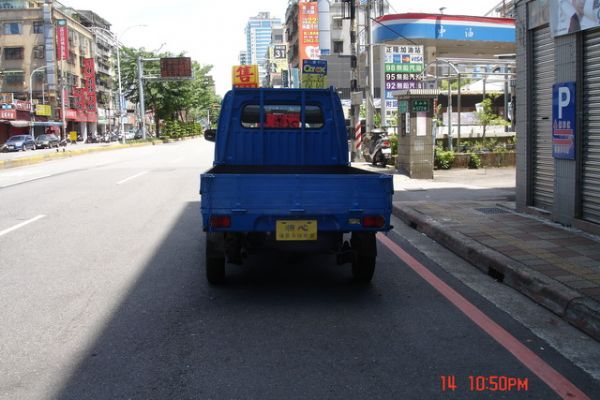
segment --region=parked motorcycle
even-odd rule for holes
[[[373,129],[371,132],[370,141],[368,147],[368,153],[374,166],[378,165],[385,166],[390,158],[392,153],[390,140],[388,135],[386,131],[382,129]]]

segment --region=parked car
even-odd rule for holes
[[[52,134],[43,134],[38,136],[35,140],[35,144],[37,148],[54,148],[52,147],[58,148],[60,144],[60,140],[56,135]]]
[[[30,135],[16,135],[9,138],[6,143],[2,147],[2,151],[25,151],[28,149],[36,150],[36,146],[35,142]]]
[[[125,139],[128,140],[133,140],[135,138],[136,132],[134,131],[126,131],[125,134]]]

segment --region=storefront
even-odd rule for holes
[[[523,0],[516,3],[517,21],[517,56],[519,73],[517,79],[517,130],[518,134],[517,181],[517,206],[520,210],[544,214],[560,223],[598,233],[600,229],[600,67],[600,3],[591,1],[585,2],[583,8],[576,9],[570,0]]]

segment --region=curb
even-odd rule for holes
[[[109,146],[99,147],[94,147],[83,149],[70,150],[63,148],[63,151],[58,151],[55,153],[48,153],[41,155],[36,155],[8,160],[0,160],[0,170],[5,169],[31,165],[47,161],[72,157],[90,153],[115,150],[126,148],[148,146],[152,145],[170,143],[179,141],[195,139],[202,136],[193,136],[174,139],[158,139],[148,142],[141,142],[126,144],[117,144]]]
[[[584,297],[578,292],[524,265],[457,232],[451,232],[436,220],[409,207],[393,204],[393,214],[411,227],[425,234],[437,242],[472,264],[483,272],[496,278],[501,277],[502,282],[524,294],[597,340],[600,341],[600,303],[588,297]]]

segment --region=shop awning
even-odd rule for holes
[[[19,128],[32,126],[30,121],[20,120],[13,120],[15,121],[10,121],[11,126]]]
[[[37,126],[61,126],[63,125],[62,122],[48,121],[33,121],[33,125],[34,127]]]

